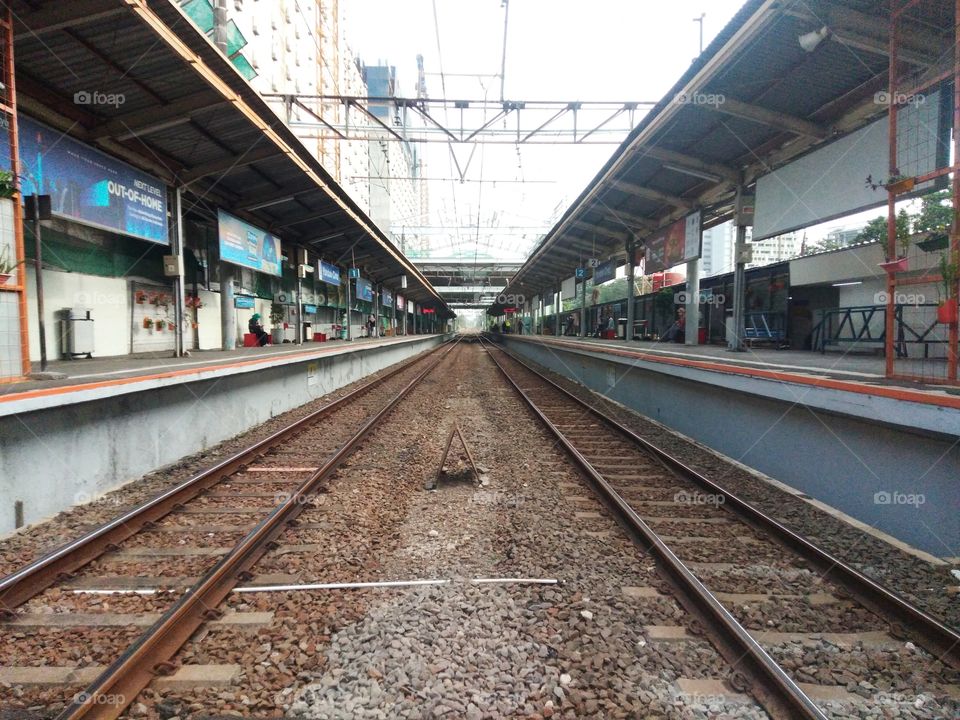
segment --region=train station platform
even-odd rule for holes
[[[68,377],[57,380],[27,382],[0,386],[0,449],[5,479],[0,484],[0,533],[14,530],[19,523],[33,523],[79,503],[78,498],[92,498],[249,430],[277,416],[442,343],[449,336],[432,334],[218,351],[204,351],[185,358],[130,356],[51,363],[49,370],[60,370]]]
[[[960,410],[960,389],[941,385],[885,379],[885,359],[878,354],[833,352],[827,353],[750,346],[745,352],[733,352],[722,346],[639,341],[629,341],[561,336],[519,336],[549,344],[558,344],[673,366],[809,386],[895,399]]]
[[[675,345],[568,337],[492,335],[518,354],[575,381],[778,482],[805,498],[836,508],[860,522],[938,557],[955,557],[960,546],[960,508],[956,484],[960,471],[960,393],[950,387],[889,382],[882,377],[882,358],[754,349],[745,353],[734,353],[720,347]]]
[[[98,358],[50,361],[46,373],[50,379],[32,379],[0,385],[0,416],[36,409],[159,387],[170,384],[259,371],[265,368],[417,341],[425,335],[334,340],[323,343],[310,342],[299,345],[288,343],[258,347],[239,347],[233,350],[213,350],[191,351],[191,356],[173,357],[166,353],[146,353]]]

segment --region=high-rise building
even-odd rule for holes
[[[702,248],[700,273],[703,278],[730,272],[734,269],[735,235],[735,228],[732,222],[727,222],[703,231],[702,240]]]
[[[803,231],[785,234],[755,242],[751,242],[753,261],[747,264],[747,268],[757,267],[779,262],[799,256],[803,240]]]
[[[420,256],[426,251],[419,236],[404,229],[424,225],[422,167],[418,150],[413,143],[384,139],[370,140],[368,150],[369,168],[370,216],[409,256]],[[381,61],[375,65],[362,65],[363,76],[370,98],[396,98],[396,68]],[[403,137],[405,127],[413,119],[391,102],[372,102],[369,106],[369,111]]]
[[[364,210],[368,209],[369,191],[367,183],[348,182],[349,178],[368,175],[367,140],[347,141],[332,138],[317,122],[318,115],[333,127],[343,122],[345,111],[342,103],[334,99],[323,100],[319,96],[344,95],[363,96],[367,94],[358,64],[343,38],[340,0],[228,0],[227,7],[228,29],[228,54],[241,51],[253,72],[246,74],[254,88],[264,94],[282,94],[296,97],[297,102],[287,102],[282,98],[267,98],[276,112],[298,135],[330,174],[344,187]],[[180,4],[202,31],[212,35],[213,3],[208,0],[180,0]],[[362,117],[351,116],[351,123],[363,123]]]

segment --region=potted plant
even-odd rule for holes
[[[958,300],[957,296],[958,284],[958,276],[960,276],[960,263],[955,259],[951,261],[947,253],[941,253],[939,265],[944,296],[937,308],[937,319],[939,323],[948,324],[956,323],[958,319]]]
[[[6,284],[12,276],[15,269],[24,262],[23,260],[15,262],[9,258],[10,246],[5,246],[0,254],[0,284]]]
[[[272,326],[271,331],[271,339],[274,344],[281,344],[284,339],[284,332],[283,323],[285,315],[285,310],[283,305],[274,301],[271,305],[270,318]]]
[[[0,170],[0,198],[12,199],[18,191],[16,186],[15,177],[11,171],[4,170]]]
[[[901,210],[897,215],[896,220],[896,238],[900,251],[896,258],[892,258],[888,257],[886,261],[878,265],[889,273],[903,272],[909,269],[909,261],[907,256],[911,245],[910,224],[910,220],[909,216],[905,210]]]

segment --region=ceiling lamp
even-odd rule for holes
[[[825,25],[818,30],[812,31],[799,36],[798,40],[802,49],[811,54],[831,33],[830,29]]]

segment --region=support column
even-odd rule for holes
[[[626,266],[627,296],[626,300],[627,304],[625,336],[625,341],[630,341],[633,337],[633,330],[635,319],[635,283],[634,279],[635,271],[635,240],[631,237],[626,240],[625,245],[627,260]]]
[[[226,350],[236,349],[236,315],[234,305],[234,270],[232,266],[221,259],[219,264],[220,294],[221,349]]]
[[[561,325],[561,317],[560,319],[562,304],[562,281],[557,284],[554,300],[555,304],[555,316],[554,331],[556,336],[561,336],[563,332]]]
[[[379,317],[380,313],[381,286],[374,285],[373,290],[374,294],[373,301],[374,331],[374,337],[379,337],[380,329]]]
[[[352,293],[351,286],[352,282],[348,273],[346,285],[346,292],[345,296],[346,300],[346,338],[348,341],[352,340],[352,322],[351,297]]]
[[[745,264],[747,247],[746,242],[746,226],[740,224],[739,212],[736,229],[733,317],[732,316],[732,337],[729,332],[727,340],[729,350],[739,352],[745,351],[743,338],[745,311]],[[745,191],[742,186],[737,189],[737,207],[741,207],[741,199]]]
[[[581,281],[581,299],[580,318],[579,337],[585,337],[586,331],[586,279],[585,274]]]
[[[175,333],[175,357],[182,357],[186,348],[184,339],[185,317],[185,278],[183,221],[182,206],[182,189],[178,186],[172,193],[172,203],[173,225],[171,236],[171,253],[177,257],[178,273],[174,280],[174,307],[176,328]]]
[[[687,299],[685,311],[685,345],[695,345],[699,343],[700,306],[699,297],[699,281],[700,259],[696,258],[687,262]]]
[[[537,325],[535,333],[539,335],[543,335],[545,315],[545,302],[542,288],[539,295]]]

